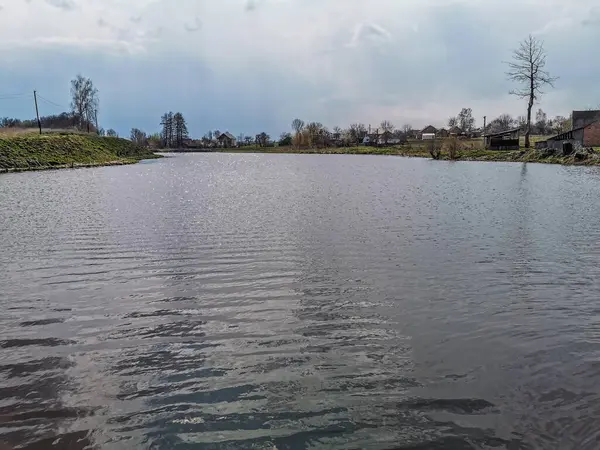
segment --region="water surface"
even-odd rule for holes
[[[591,168],[493,163],[450,163],[380,156],[185,154],[132,166],[0,175],[0,440],[8,448],[41,449],[491,449],[600,449],[600,170]]]

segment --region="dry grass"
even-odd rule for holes
[[[0,128],[0,137],[10,137],[32,135],[39,135],[39,128],[20,128],[13,127],[9,128]],[[64,128],[66,129],[57,129],[43,128],[42,131],[43,134],[79,134],[84,135],[88,134],[88,133],[72,129]],[[95,134],[94,132],[89,134]]]

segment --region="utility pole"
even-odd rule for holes
[[[36,113],[39,130],[39,134],[41,135],[42,133],[42,129],[41,122],[39,117],[39,113],[37,99],[37,94],[35,90],[34,91],[34,98]]]
[[[97,109],[94,109],[94,112],[95,122],[97,134],[101,133],[100,132],[98,125],[97,113]]]

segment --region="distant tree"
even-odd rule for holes
[[[450,117],[448,120],[448,126],[449,128],[453,128],[453,127],[457,126],[458,122],[458,121],[457,117]]]
[[[189,136],[186,122],[183,116],[179,111],[173,117],[173,125],[175,137],[175,146],[182,149],[185,138],[186,140]]]
[[[152,146],[154,148],[160,148],[162,145],[162,137],[160,133],[154,133],[150,135],[147,138],[148,145]]]
[[[118,133],[113,129],[109,129],[107,130],[106,131],[106,136],[109,137],[118,137]]]
[[[355,124],[351,124],[349,129],[352,142],[355,144],[358,144],[363,141],[364,138],[367,134],[367,130],[365,125],[361,123],[353,123]]]
[[[384,145],[387,145],[390,137],[393,132],[395,128],[395,126],[389,121],[385,120],[381,122],[380,126],[384,143]]]
[[[292,144],[293,138],[291,133],[285,132],[280,135],[279,144],[281,146],[291,146]]]
[[[408,124],[406,124],[402,126],[402,130],[405,136],[408,137],[413,128],[412,125]]]
[[[214,136],[212,130],[209,130],[207,134],[205,135],[207,139],[207,140],[212,141],[213,141]]]
[[[341,137],[342,132],[343,132],[342,128],[338,126],[334,126],[332,130],[333,135],[339,137],[337,138]]]
[[[148,142],[146,133],[141,130],[136,128],[132,128],[130,134],[130,140],[137,145],[142,146],[147,146]]]
[[[549,125],[547,117],[547,115],[540,107],[536,113],[536,117],[535,128],[537,133],[541,135],[546,135],[548,131]]]
[[[73,113],[78,119],[80,129],[87,128],[87,131],[90,132],[90,126],[95,118],[99,104],[98,95],[98,91],[95,87],[91,79],[83,77],[81,74],[78,74],[75,79],[71,80],[71,106]]]
[[[175,144],[175,129],[174,114],[171,112],[169,112],[164,114],[161,118],[161,123],[162,129],[161,133],[162,141],[162,146],[165,148],[173,148]]]
[[[472,108],[463,108],[457,117],[457,121],[458,125],[463,131],[467,132],[471,132],[474,128],[475,124],[475,120],[472,115]]]
[[[244,139],[245,146],[246,145],[251,145],[253,140],[252,137],[248,136],[247,135]]]
[[[531,121],[532,109],[534,104],[543,94],[542,88],[546,86],[554,87],[554,84],[557,78],[550,75],[545,69],[547,55],[544,49],[543,42],[530,35],[525,40],[521,42],[519,48],[513,51],[513,57],[511,62],[507,62],[508,68],[507,76],[509,80],[521,85],[521,87],[509,93],[523,99],[528,98],[527,117],[527,122],[525,138],[525,147],[530,148]]]
[[[515,122],[511,115],[504,113],[506,114],[502,114],[494,121],[496,121],[498,125],[498,126],[497,132],[506,131],[510,129],[511,129]]]
[[[266,147],[269,145],[270,137],[267,133],[263,132],[259,134],[257,134],[255,139],[256,143],[259,147]]]
[[[521,115],[517,117],[518,118],[514,121],[517,122],[514,124],[522,130],[520,131],[525,131],[527,126],[527,119],[525,116]]]
[[[556,116],[555,118],[550,121],[549,122],[549,129],[555,134],[559,134],[563,132],[568,130],[565,126],[567,123],[568,119],[567,119],[563,116]]]
[[[292,121],[292,125],[291,126],[295,133],[299,133],[304,129],[305,123],[303,120],[297,118]]]
[[[242,133],[240,133],[237,138],[237,141],[239,145],[242,145],[244,141],[244,134]]]
[[[220,137],[221,133],[222,132],[218,129],[215,129],[213,135],[214,139],[218,139]]]

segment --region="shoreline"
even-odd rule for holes
[[[62,170],[65,169],[74,169],[91,168],[109,166],[116,166],[131,165],[139,163],[139,162],[147,159],[141,160],[121,160],[92,163],[77,163],[71,164],[36,166],[8,168],[0,168],[0,174],[12,173],[16,173],[36,171]],[[154,157],[149,159],[155,159]]]
[[[502,162],[552,164],[570,166],[600,166],[600,152],[596,150],[591,153],[577,153],[568,156],[546,155],[542,151],[534,149],[527,149],[505,151],[485,150],[462,150],[457,152],[456,157],[452,158],[443,151],[438,159],[434,159],[428,152],[422,149],[394,147],[383,148],[365,147],[352,147],[317,149],[319,148],[302,149],[270,147],[264,148],[253,147],[248,149],[241,148],[217,149],[216,153],[245,153],[250,154],[254,153],[291,154],[333,154],[397,156],[401,157],[422,158],[434,161]]]

